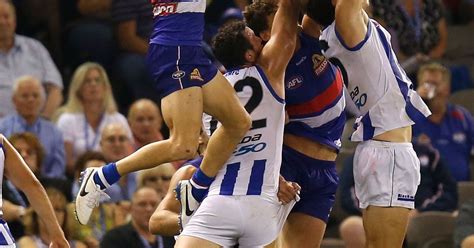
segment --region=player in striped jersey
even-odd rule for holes
[[[204,131],[200,137],[200,143],[199,150],[200,156],[195,159],[188,161],[180,168],[172,176],[167,193],[153,214],[150,219],[149,228],[152,233],[159,235],[171,236],[178,235],[182,228],[179,224],[179,216],[181,207],[179,202],[175,197],[174,190],[180,180],[189,180],[201,164],[205,149],[207,145],[208,137]],[[285,181],[281,176],[280,178],[278,196],[279,200],[284,204],[290,203],[296,196],[295,188],[299,190],[301,188],[294,183]]]
[[[262,48],[262,41],[243,22],[236,22],[222,28],[214,39],[213,46],[216,57],[228,70],[225,76],[234,87],[240,100],[252,117],[252,127],[243,138],[231,157],[212,183],[208,194],[180,235],[175,247],[229,247],[238,244],[242,247],[260,247],[271,243],[277,236],[293,204],[282,206],[278,201],[277,196],[285,115],[284,106],[284,71],[295,48],[297,23],[301,2],[297,0],[280,0],[280,7],[277,12],[270,40]],[[182,209],[188,212],[187,208]]]
[[[25,193],[33,209],[46,226],[51,242],[49,247],[58,248],[64,248],[69,247],[69,245],[65,238],[64,234],[55,216],[54,211],[44,189],[19,154],[2,134],[0,134],[0,186],[4,175],[9,180],[20,190]],[[16,247],[14,241],[7,224],[4,220],[0,218],[0,247],[8,248],[12,248]],[[2,208],[1,187],[0,190],[0,217],[3,213]]]
[[[187,195],[190,199],[200,201],[203,197],[213,179],[250,126],[250,118],[248,114],[238,101],[234,91],[223,76],[210,61],[201,46],[204,26],[204,14],[206,7],[206,0],[152,0],[154,19],[154,28],[151,35],[147,59],[154,83],[153,87],[161,98],[161,103],[163,118],[170,130],[170,139],[152,143],[141,148],[136,152],[119,161],[108,164],[100,168],[87,168],[82,175],[80,190],[76,198],[76,216],[81,224],[87,224],[93,209],[98,204],[104,189],[117,182],[123,176],[131,172],[149,168],[168,162],[193,158],[196,154],[201,123],[201,115],[205,112],[213,116],[223,124],[214,134],[209,145],[208,154],[199,170],[195,174],[191,181],[192,194]]]
[[[319,247],[321,243],[330,212],[335,200],[335,195],[339,179],[336,171],[335,160],[341,143],[340,138],[343,130],[345,119],[344,109],[345,105],[341,72],[324,57],[319,46],[319,36],[321,27],[305,14],[297,41],[297,47],[286,69],[285,78],[286,108],[290,120],[285,129],[281,174],[288,180],[294,181],[302,186],[301,199],[292,210],[288,218],[282,235],[283,247],[301,247],[306,246]],[[256,0],[246,8],[244,14],[247,24],[266,42],[272,27],[272,18],[278,6],[271,0]],[[306,235],[307,231],[314,235]]]
[[[411,143],[411,126],[416,122],[424,119],[431,113],[420,97],[413,89],[413,85],[399,64],[390,43],[390,35],[381,25],[369,18],[364,9],[369,6],[369,0],[313,0],[308,7],[308,16],[325,26],[320,37],[321,45],[325,56],[336,62],[343,73],[351,101],[347,102],[357,109],[357,118],[351,140],[360,142],[356,149],[354,163],[355,192],[359,202],[359,207],[363,209],[363,219],[366,232],[367,247],[401,247],[406,231],[409,211],[414,208],[415,193],[420,182],[420,163]]]

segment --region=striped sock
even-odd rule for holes
[[[210,184],[214,181],[214,177],[210,177],[206,175],[202,172],[200,168],[194,173],[194,174],[190,181],[190,182],[192,186],[192,190],[191,191],[193,196],[198,202],[202,202],[202,201],[206,195],[207,195]]]
[[[116,165],[115,163],[110,163],[106,165],[97,170],[93,177],[95,184],[99,185],[101,189],[104,189],[109,187],[118,181],[119,181],[120,177],[121,177],[117,170]]]

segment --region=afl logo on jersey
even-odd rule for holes
[[[172,74],[172,78],[175,79],[180,79],[184,77],[186,73],[184,71],[180,70],[177,71]]]
[[[165,16],[167,15],[176,13],[177,7],[177,3],[157,3],[154,5],[153,12],[154,16]]]
[[[323,55],[317,54],[313,54],[312,59],[313,65],[313,69],[316,75],[318,76],[326,69],[328,65],[328,61],[327,60]]]
[[[287,82],[287,89],[291,90],[299,88],[302,84],[303,82],[303,78],[300,76],[296,76],[294,77]]]

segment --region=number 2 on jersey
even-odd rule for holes
[[[243,90],[246,85],[252,89],[252,94],[250,98],[244,107],[250,115],[258,106],[261,102],[263,98],[263,90],[261,85],[257,79],[253,77],[245,77],[245,78],[236,82],[234,86],[235,91],[238,92],[244,91]],[[263,128],[267,126],[266,119],[252,120],[252,126],[250,130],[256,129]],[[213,117],[210,123],[211,134],[216,130],[217,126],[217,120]]]
[[[245,77],[244,79],[240,80],[235,83],[234,88],[237,91],[235,92],[239,92],[243,91],[244,87],[247,86],[251,87],[252,91],[252,94],[250,98],[244,107],[249,114],[251,114],[258,106],[261,102],[263,98],[263,90],[261,85],[257,79],[253,77]],[[250,130],[256,129],[263,128],[267,126],[266,121],[266,119],[261,119],[257,120],[253,120],[252,122],[252,126]]]

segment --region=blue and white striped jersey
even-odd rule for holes
[[[285,116],[285,102],[274,91],[261,68],[257,66],[254,66],[228,71],[225,76],[235,89],[240,100],[252,117],[252,127],[237,146],[233,154],[224,167],[220,170],[210,188],[208,195],[259,195],[265,198],[273,201],[277,200],[276,195],[278,190],[279,174],[281,163],[283,135]]]
[[[430,111],[419,95],[413,89],[412,83],[398,62],[390,43],[390,33],[375,21],[369,18],[366,38],[354,48],[348,48],[337,32],[334,22],[323,30],[320,40],[324,54],[331,61],[338,65],[343,74],[348,78],[344,78],[351,101],[346,103],[354,105],[359,112],[359,116],[355,124],[356,129],[350,140],[357,141],[368,140],[379,134],[395,129],[412,125],[430,115]]]

